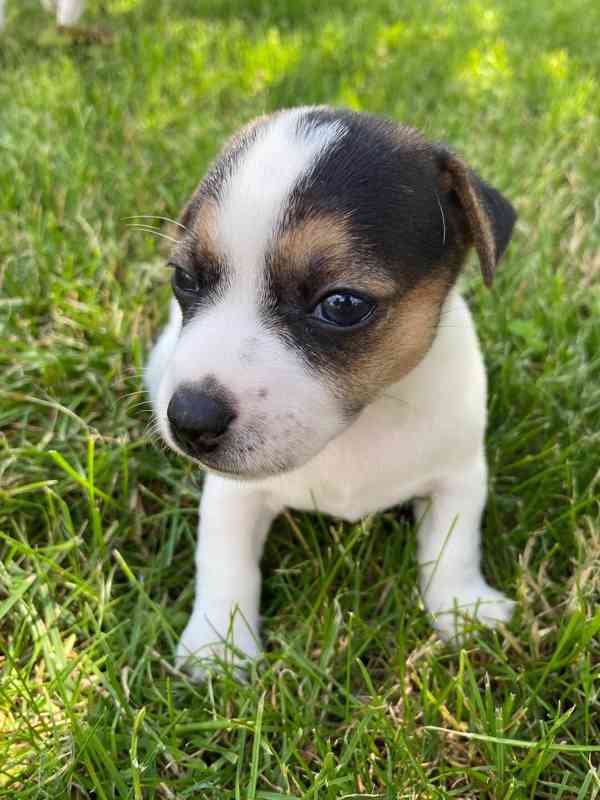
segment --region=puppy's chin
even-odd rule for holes
[[[303,458],[275,459],[269,462],[261,462],[257,459],[243,459],[228,455],[220,457],[216,454],[208,455],[199,458],[168,442],[169,446],[176,452],[208,472],[225,477],[242,481],[256,481],[273,477],[291,472],[301,467],[317,455],[319,451],[307,455]]]

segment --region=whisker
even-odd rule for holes
[[[131,392],[122,395],[121,399],[126,400],[127,400],[133,397],[139,396],[145,393],[145,389],[138,389]]]
[[[160,435],[160,427],[158,419],[154,416],[153,415],[151,419],[149,422],[147,427],[151,430],[158,435]]]
[[[147,438],[154,444],[159,444],[163,445],[164,443],[159,430],[157,421],[153,418],[146,426],[142,434],[143,438]]]
[[[150,401],[140,401],[140,402],[133,404],[127,408],[128,413],[132,414],[141,411],[147,412],[152,410],[152,405]]]
[[[173,224],[185,231],[189,230],[179,221],[169,217],[157,215],[151,215],[147,214],[145,215],[133,215],[122,218],[125,222],[126,220],[147,219],[153,219],[162,221]]]
[[[404,400],[391,394],[383,393],[380,396],[386,399],[394,400],[404,407],[410,407],[410,404]]]
[[[442,240],[442,244],[445,245],[446,241],[446,223],[444,211],[439,198],[437,192],[434,192],[436,199],[440,212],[442,221],[443,235]]]
[[[161,238],[174,244],[178,244],[178,240],[173,238],[150,226],[147,226],[135,224],[131,224],[127,226],[134,230],[147,233],[156,236],[157,238]]]

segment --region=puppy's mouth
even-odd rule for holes
[[[201,448],[183,440],[176,431],[171,428],[170,433],[179,451],[188,457],[196,461],[201,462],[205,458],[209,457],[219,449],[220,442],[216,440],[212,442],[208,441],[203,441]]]
[[[248,481],[265,479],[286,473],[298,468],[302,464],[285,464],[281,463],[254,465],[239,462],[234,458],[228,458],[219,457],[216,452],[219,448],[215,447],[212,453],[203,452],[201,456],[195,455],[185,451],[180,451],[188,458],[208,472],[242,481]]]

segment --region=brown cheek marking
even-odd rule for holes
[[[375,330],[365,329],[364,349],[357,346],[357,355],[344,370],[343,385],[338,384],[337,389],[348,408],[359,408],[375,399],[383,389],[401,379],[417,366],[429,349],[434,339],[442,304],[450,288],[450,281],[442,278],[417,285],[414,289],[402,296]]]

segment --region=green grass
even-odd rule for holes
[[[113,32],[112,43],[84,45],[62,39],[34,0],[9,0],[7,28],[0,42],[0,454],[0,796],[14,798],[312,798],[594,798],[600,794],[600,517],[600,175],[599,4],[590,0],[486,3],[425,0],[177,0],[114,0],[90,5],[84,22]],[[167,278],[158,241],[127,226],[132,214],[175,215],[227,134],[256,114],[290,104],[329,102],[388,114],[449,142],[516,203],[521,220],[492,292],[485,291],[472,261],[465,280],[489,368],[491,493],[484,529],[484,569],[490,580],[519,599],[519,612],[506,630],[480,633],[460,652],[439,645],[428,624],[417,591],[414,532],[407,517],[393,510],[354,527],[296,512],[277,521],[266,547],[263,602],[266,656],[246,686],[226,676],[196,687],[172,668],[173,647],[190,611],[198,474],[171,454],[154,448],[144,435],[149,416],[139,394],[139,371],[167,307]]]

